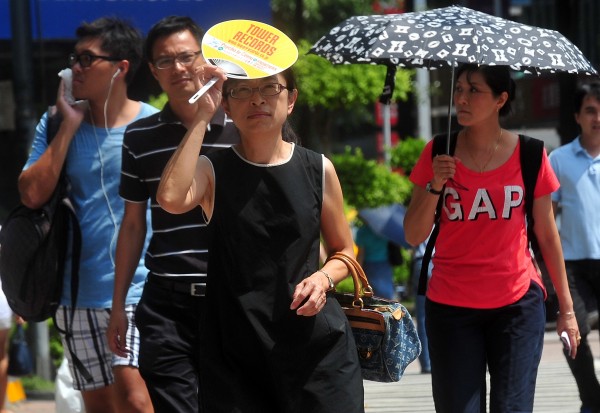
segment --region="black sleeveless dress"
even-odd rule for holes
[[[203,367],[200,387],[207,412],[280,413],[339,413],[364,412],[363,384],[354,341],[346,317],[335,299],[329,296],[323,310],[313,317],[299,316],[289,309],[295,286],[318,268],[321,211],[324,179],[322,155],[294,145],[291,158],[279,165],[257,165],[244,160],[231,148],[208,155],[214,167],[216,192],[213,215],[209,224],[213,233],[208,266],[207,307],[203,331]]]

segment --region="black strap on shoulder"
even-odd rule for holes
[[[533,251],[538,251],[538,246],[537,239],[533,231],[534,225],[533,208],[534,196],[534,192],[537,181],[538,174],[541,167],[544,145],[543,141],[523,135],[519,135],[520,143],[520,159],[522,175],[525,187],[525,202],[527,226],[527,234],[530,245]]]
[[[437,135],[433,137],[432,152],[432,158],[437,155],[446,154],[446,135]],[[452,132],[450,136],[450,150],[449,155],[451,156],[454,154],[457,142],[458,132]]]
[[[79,270],[81,251],[81,232],[75,210],[68,196],[68,179],[66,175],[66,163],[61,170],[61,174],[55,190],[59,193],[59,200],[57,208],[64,208],[69,220],[72,237],[70,244],[72,250],[71,263],[71,301],[70,322],[64,331],[59,329],[54,314],[53,321],[55,326],[59,331],[67,336],[71,335],[73,330],[72,326],[74,317],[78,294],[79,280]],[[56,135],[62,121],[62,116],[54,106],[49,108],[47,122],[46,126],[47,130],[47,143],[49,145]],[[68,348],[73,364],[88,383],[93,381],[93,377],[76,355],[70,345]],[[64,256],[63,259],[59,260],[60,272],[64,274]]]
[[[533,231],[534,225],[533,210],[534,192],[537,181],[538,174],[541,166],[544,145],[543,141],[523,135],[519,135],[520,145],[520,160],[521,168],[525,189],[525,204],[527,224],[527,233],[529,242],[533,251],[537,251],[537,240]],[[437,236],[439,232],[439,228],[443,199],[443,194],[439,199],[436,209],[436,213],[433,230],[429,238],[423,258],[418,287],[418,295],[425,295],[427,287],[428,273],[428,268]],[[443,136],[439,135],[434,138],[432,153],[432,157],[436,155],[445,153],[445,142]],[[451,135],[450,150],[450,154],[453,155],[455,150],[457,133]]]
[[[422,259],[422,263],[417,292],[418,295],[425,295],[428,279],[428,269],[431,259],[436,239],[439,232],[440,221],[444,199],[444,192],[445,186],[442,189],[442,194],[439,198],[436,207],[433,229],[428,239],[424,255]],[[436,155],[445,154],[446,152],[446,137],[443,135],[437,135],[433,137],[432,150],[432,160]],[[450,136],[450,150],[449,155],[453,155],[456,147],[458,132],[453,132]]]
[[[62,121],[62,116],[55,106],[50,106],[48,109],[48,114],[46,126],[46,140],[49,145],[56,135]]]

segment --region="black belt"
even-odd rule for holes
[[[175,292],[193,296],[204,296],[206,289],[206,282],[194,282],[179,280],[174,277],[163,277],[152,274],[148,275],[148,282],[156,286]]]

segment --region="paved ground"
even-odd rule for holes
[[[55,413],[56,409],[55,403],[52,401],[48,401],[26,400],[28,401],[21,402],[15,405],[9,406],[10,411],[17,413]],[[64,413],[62,412],[57,412],[58,413]]]
[[[580,405],[576,384],[561,351],[561,345],[555,331],[548,331],[545,336],[544,350],[538,373],[534,406],[534,413],[579,413]],[[433,402],[431,394],[431,377],[427,374],[421,374],[419,365],[416,361],[409,366],[400,382],[392,384],[365,382],[366,413],[403,413],[434,412]],[[598,356],[597,334],[591,334],[593,346],[593,353]],[[600,378],[600,360],[596,359],[596,368],[597,374]]]
[[[580,404],[576,385],[561,351],[561,345],[555,332],[546,332],[544,350],[538,374],[534,413],[578,413]],[[378,383],[365,381],[365,395],[366,413],[403,413],[434,412],[433,403],[431,395],[431,382],[430,375],[420,373],[419,363],[416,361],[408,367],[402,380],[398,383]],[[55,413],[55,404],[51,401],[35,401],[29,400],[10,407],[14,413]],[[595,333],[592,333],[593,353],[598,355],[598,348]],[[600,360],[597,359],[596,370],[600,377]]]

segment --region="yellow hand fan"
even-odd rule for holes
[[[298,57],[297,47],[289,37],[279,30],[265,23],[248,20],[230,20],[212,26],[205,34],[202,41],[202,52],[206,61],[221,68],[226,72],[228,77],[244,79],[253,79],[271,76],[281,72],[295,63]],[[213,78],[188,100],[193,104],[216,82],[217,78]]]

